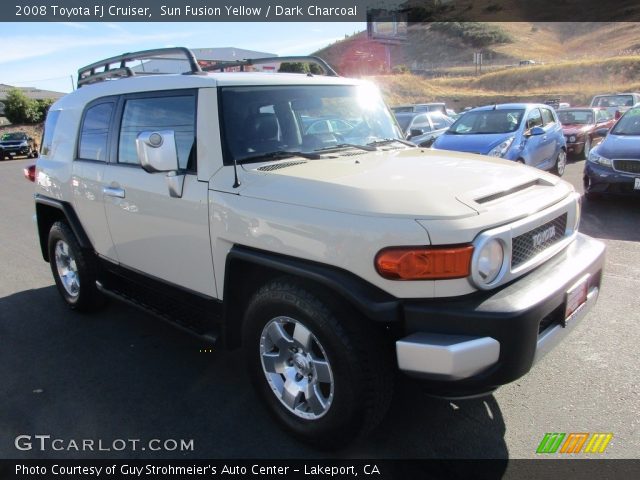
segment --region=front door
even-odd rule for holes
[[[208,222],[208,184],[197,179],[196,124],[196,109],[197,93],[191,89],[167,92],[150,92],[125,96],[119,101],[116,122],[118,135],[113,137],[111,161],[105,168],[103,192],[106,216],[117,257],[120,264],[156,278],[215,298],[215,287]],[[182,198],[175,198],[170,195],[165,173],[149,173],[141,168],[136,151],[136,138],[141,131],[172,130],[175,136],[180,172],[186,174]]]

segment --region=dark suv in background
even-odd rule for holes
[[[0,136],[0,159],[12,158],[18,156],[25,156],[28,158],[36,158],[38,154],[37,146],[33,138],[22,132],[12,132],[10,133],[5,133]]]

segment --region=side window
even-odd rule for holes
[[[451,122],[441,115],[437,114],[435,114],[431,116],[431,118],[434,130],[435,129],[439,129],[446,128],[451,125]]]
[[[431,127],[428,118],[426,114],[422,114],[415,117],[411,125],[411,129],[420,129],[424,131],[430,131]]]
[[[178,157],[179,168],[194,171],[195,167],[195,117],[196,103],[194,95],[186,95],[182,96],[167,96],[126,99],[121,124],[118,151],[118,162],[126,164],[138,164],[136,145],[136,139],[139,133],[146,131],[163,130],[170,130],[174,131]]]
[[[611,119],[612,117],[611,113],[606,110],[600,110],[596,111],[596,122],[600,123],[601,122],[605,122]]]
[[[78,148],[78,158],[88,160],[103,161],[107,161],[107,144],[110,122],[114,104],[110,102],[108,103],[101,103],[88,108],[85,112],[82,124]]]
[[[529,129],[536,126],[541,126],[543,125],[542,121],[542,117],[539,109],[537,108],[530,112],[528,117],[527,120],[527,129]]]
[[[60,112],[60,110],[56,110],[52,111],[50,110],[47,115],[44,128],[43,136],[41,142],[41,147],[40,154],[46,156],[51,152],[51,147],[54,133]]]
[[[541,108],[542,114],[543,123],[545,126],[556,122],[553,114],[550,109],[544,108],[542,110]]]

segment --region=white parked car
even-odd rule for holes
[[[192,54],[183,48],[122,55],[80,69],[79,89],[56,102],[49,111],[35,177],[37,222],[41,248],[63,300],[73,309],[87,311],[101,307],[105,296],[125,298],[228,348],[242,347],[257,391],[282,424],[301,439],[326,447],[335,447],[376,426],[390,405],[394,376],[399,372],[423,378],[433,392],[449,396],[478,395],[521,377],[583,317],[598,297],[604,254],[603,244],[579,233],[580,197],[569,184],[550,174],[512,162],[470,154],[420,149],[407,144],[376,88],[367,82],[328,75],[201,72]],[[127,62],[141,59],[144,54],[185,54],[187,73],[143,76],[127,68]],[[311,129],[315,119],[334,121],[341,129]]]

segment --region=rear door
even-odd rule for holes
[[[110,147],[110,161],[105,168],[103,191],[106,215],[118,260],[124,266],[165,281],[215,298],[215,289],[208,222],[208,183],[197,179],[196,124],[197,90],[176,90],[168,92],[151,92],[123,96],[118,103],[115,126],[118,134],[113,136]],[[183,197],[175,198],[170,195],[165,173],[149,173],[141,168],[136,151],[136,138],[141,131],[174,131],[178,155],[179,173],[184,175]]]
[[[564,142],[564,137],[562,133],[560,122],[558,122],[552,110],[546,107],[541,107],[540,109],[542,117],[543,125],[545,132],[541,143],[543,151],[544,161],[544,168],[547,168],[554,164],[559,151],[562,147]]]
[[[539,167],[545,162],[545,151],[544,142],[547,140],[546,135],[531,135],[527,137],[523,155],[528,165]],[[543,126],[542,116],[539,108],[534,108],[528,112],[525,122],[525,132],[536,126],[541,127]]]

